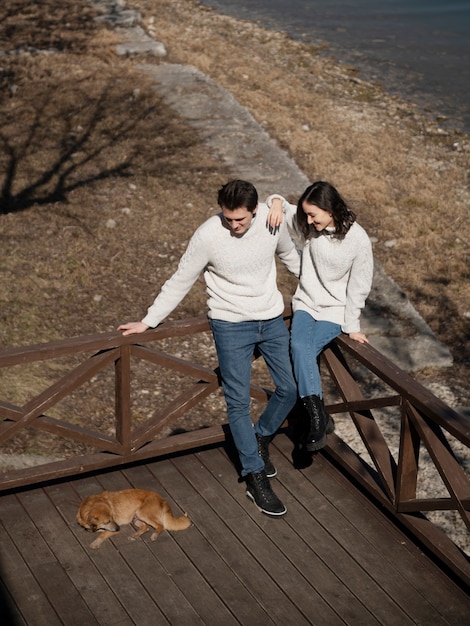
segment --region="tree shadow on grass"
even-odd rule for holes
[[[0,50],[17,53],[23,51],[40,50],[77,52],[86,49],[89,41],[99,30],[101,26],[95,19],[99,11],[91,2],[78,2],[74,0],[40,0],[40,2],[31,2],[31,0],[4,0],[0,5]]]
[[[44,0],[40,3],[32,3],[27,0],[12,0],[0,6],[0,214],[19,212],[32,206],[66,201],[71,191],[114,177],[128,177],[138,172],[152,174],[184,167],[187,149],[195,143],[194,134],[185,129],[161,102],[149,83],[133,69],[132,64],[116,59],[107,31],[97,24],[95,18],[97,11],[86,3],[78,3],[74,0]]]
[[[132,176],[136,171],[155,172],[169,166],[174,155],[183,154],[194,140],[189,133],[177,125],[177,121],[159,101],[158,96],[149,89],[143,91],[130,79],[125,80],[116,73],[105,80],[99,75],[51,82],[40,86],[34,81],[28,83],[26,89],[31,91],[32,98],[13,97],[4,107],[0,127],[0,214],[23,211],[34,204],[46,204],[66,201],[68,194],[77,188],[87,186],[107,178]]]

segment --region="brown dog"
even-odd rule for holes
[[[82,501],[77,514],[77,522],[87,530],[101,533],[89,546],[96,550],[109,537],[120,530],[120,525],[132,524],[137,531],[128,539],[133,540],[139,537],[152,528],[153,532],[150,538],[154,542],[163,530],[177,531],[187,529],[191,524],[190,519],[185,515],[178,518],[174,517],[168,503],[155,492],[139,489],[129,489],[115,492],[105,491],[98,494],[89,496]]]

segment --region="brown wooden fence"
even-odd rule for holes
[[[73,454],[66,459],[0,474],[0,491],[12,490],[28,485],[152,458],[223,441],[227,433],[226,423],[168,435],[168,429],[212,394],[220,393],[217,369],[173,355],[160,347],[166,342],[187,336],[193,338],[209,331],[207,320],[202,317],[166,323],[141,335],[124,336],[114,332],[0,351],[0,373],[49,361],[71,358],[75,363],[64,372],[59,368],[59,376],[38,393],[35,389],[24,404],[0,400],[0,451],[10,449],[15,437],[25,432],[40,431],[85,447],[86,454]],[[470,565],[468,557],[424,514],[453,510],[470,530],[470,483],[454,447],[467,451],[470,447],[470,425],[467,419],[453,410],[369,345],[357,343],[342,335],[324,352],[322,365],[328,409],[337,422],[337,433],[329,436],[325,450],[352,479],[360,484],[388,513],[393,515],[412,532],[466,583],[470,584]],[[56,414],[60,402],[77,394],[87,384],[108,368],[112,368],[113,427],[104,429]],[[144,419],[136,420],[132,401],[133,371],[139,361],[190,380],[189,386],[175,383],[171,397]],[[420,495],[420,460],[423,454],[427,455],[435,473],[441,479],[445,495]],[[355,444],[346,442],[342,436],[341,425],[352,420],[365,450],[355,450]],[[251,389],[253,399],[264,402],[270,391],[254,383]],[[285,319],[288,324],[290,311],[286,310]]]

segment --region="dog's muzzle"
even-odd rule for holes
[[[110,522],[102,525],[98,527],[93,528],[92,530],[98,532],[107,531],[116,532],[120,530],[120,526],[114,522]]]

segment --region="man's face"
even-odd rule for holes
[[[256,208],[252,213],[247,208],[243,206],[232,210],[224,207],[222,209],[222,214],[226,225],[232,232],[235,236],[242,236],[250,227],[256,212]]]

